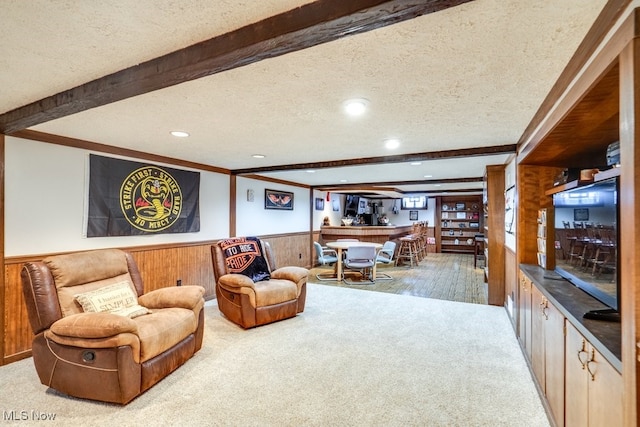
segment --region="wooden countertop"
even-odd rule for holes
[[[388,240],[397,239],[412,232],[413,225],[387,225],[385,226],[321,226],[321,237],[325,242],[332,241],[343,238],[357,238],[360,240],[379,243],[383,243]]]
[[[362,225],[340,226],[322,226],[321,228],[322,230],[327,229],[338,229],[342,230],[349,229],[394,229],[408,227],[412,227],[412,225],[394,225],[388,224],[390,225],[378,226]]]

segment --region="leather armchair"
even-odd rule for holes
[[[221,241],[212,246],[212,258],[214,271],[216,279],[216,293],[219,310],[230,320],[244,328],[250,328],[293,317],[304,311],[308,270],[302,267],[292,266],[277,268],[271,247],[268,242],[257,240],[259,250],[267,262],[270,278],[254,282],[249,276],[232,272],[227,263],[224,246],[226,241],[246,239],[241,237]]]
[[[20,273],[30,323],[34,334],[32,349],[33,361],[41,383],[70,396],[114,403],[125,404],[151,387],[188,360],[202,345],[204,325],[204,287],[188,286],[161,288],[144,294],[142,278],[130,253],[115,249],[107,249],[48,257],[40,262],[27,262]],[[130,297],[129,301],[145,313],[132,318],[112,310],[117,304],[102,295],[103,291],[114,288],[121,290]],[[89,295],[107,303],[94,312],[87,312],[80,296]]]

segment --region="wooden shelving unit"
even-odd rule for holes
[[[547,250],[547,224],[551,224],[552,229],[553,227],[553,222],[548,220],[548,216],[553,212],[552,210],[542,209],[538,209],[538,239],[537,237],[538,244],[538,265],[546,270],[547,268],[547,254],[549,253]]]
[[[532,292],[520,291],[517,300],[518,337],[527,355],[556,348],[565,359],[565,372],[553,371],[557,377],[563,376],[565,381],[553,387],[535,377],[546,406],[551,406],[555,396],[570,396],[563,410],[551,415],[557,425],[611,425],[638,426],[640,419],[638,372],[639,315],[640,271],[634,262],[622,262],[620,266],[621,290],[621,317],[619,327],[612,328],[609,321],[584,319],[585,307],[577,302],[582,298],[588,305],[603,307],[598,301],[567,282],[555,279],[547,280],[548,270],[553,269],[555,260],[549,242],[555,223],[547,215],[547,260],[545,269],[538,266],[537,251],[538,245],[537,218],[541,209],[553,210],[551,195],[572,185],[577,187],[588,183],[577,181],[554,187],[555,177],[565,169],[579,171],[607,166],[607,151],[611,144],[620,143],[620,168],[605,171],[594,181],[615,173],[620,175],[619,205],[621,213],[618,226],[622,231],[618,244],[619,254],[623,260],[640,260],[640,245],[637,240],[640,179],[635,166],[640,150],[640,139],[637,132],[640,116],[637,100],[640,84],[638,69],[640,50],[637,43],[640,8],[635,7],[623,17],[612,18],[607,37],[593,38],[594,31],[602,31],[603,25],[594,24],[581,49],[567,66],[553,93],[543,105],[519,142],[517,169],[518,218],[517,223],[517,265],[538,289],[557,288],[554,304],[565,316],[566,330],[578,330],[576,345],[568,332],[563,345],[551,346],[528,339],[539,331],[525,320],[532,311],[533,302]],[[587,379],[574,380],[570,364],[575,362],[575,354],[584,350],[590,355],[588,360],[601,360],[596,374]],[[610,2],[605,9],[610,12],[623,5]],[[596,391],[598,380],[606,384],[601,391]],[[582,373],[584,364],[580,363],[575,371]],[[581,398],[597,395],[599,401]],[[554,369],[544,363],[543,370]],[[529,360],[535,373],[535,361]],[[616,369],[604,369],[608,364]]]
[[[473,254],[475,250],[475,238],[476,234],[482,233],[483,222],[482,207],[482,201],[480,196],[471,196],[457,197],[440,197],[438,207],[438,230],[436,230],[436,234],[439,239],[438,243],[439,251],[445,253],[466,253]]]

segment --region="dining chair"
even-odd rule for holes
[[[318,263],[321,265],[335,265],[338,260],[338,256],[336,250],[325,247],[322,247],[320,243],[314,241],[314,246]],[[334,273],[320,273],[316,274],[316,278],[321,281],[338,280],[335,270]]]
[[[376,262],[376,248],[373,246],[355,246],[349,246],[344,263],[345,268],[352,270],[356,270],[361,273],[363,280],[358,282],[344,278],[345,283],[352,284],[375,283],[375,279],[372,272]]]
[[[376,263],[383,265],[392,265],[394,262],[394,256],[396,247],[396,243],[392,241],[386,241],[383,246],[378,253],[376,257]],[[391,276],[385,273],[380,273],[378,269],[375,279],[378,280],[392,280]]]

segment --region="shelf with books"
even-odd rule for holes
[[[538,212],[537,224],[538,222],[537,231],[537,257],[538,263],[541,267],[546,268],[546,209],[540,209]]]
[[[439,230],[435,230],[438,238],[438,251],[443,252],[468,253],[473,254],[475,247],[474,240],[477,234],[482,234],[483,220],[483,216],[481,200],[481,196],[468,196],[458,197],[454,196],[448,197],[443,196],[438,199],[437,210],[438,218],[437,223]]]

